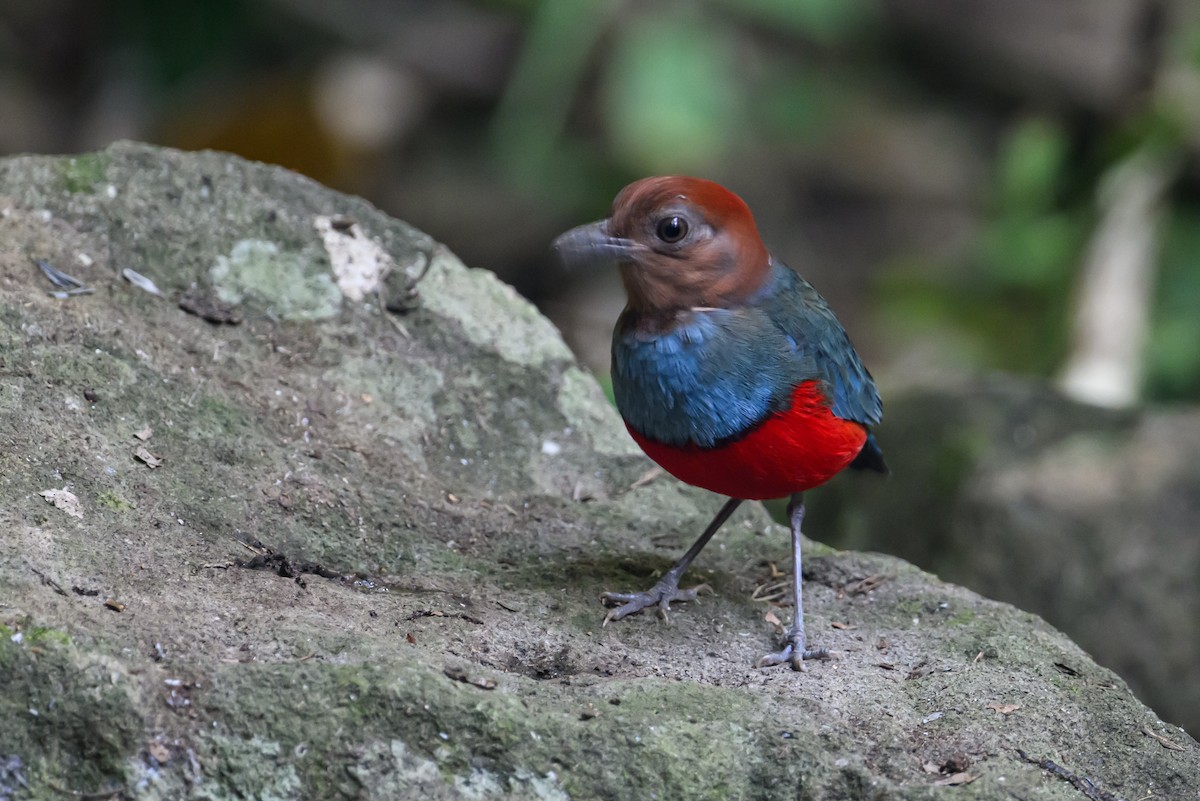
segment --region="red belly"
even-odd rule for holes
[[[630,429],[631,435],[648,456],[681,481],[727,496],[752,500],[782,497],[821,485],[848,466],[864,445],[868,431],[863,425],[834,416],[815,381],[807,381],[795,388],[791,408],[769,417],[744,437],[719,447],[705,449],[695,445],[680,447],[655,442]]]

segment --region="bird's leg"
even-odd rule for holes
[[[805,510],[801,493],[794,493],[791,497],[787,508],[791,531],[794,570],[792,586],[794,606],[794,620],[786,635],[786,644],[782,650],[761,657],[758,662],[759,667],[790,663],[793,669],[802,671],[806,669],[804,663],[804,659],[827,659],[831,657],[827,649],[808,649],[806,639],[803,615],[802,588],[801,530]]]
[[[693,601],[701,590],[712,590],[706,583],[684,590],[679,589],[679,583],[687,568],[721,526],[741,503],[742,499],[730,498],[719,511],[702,534],[679,560],[663,576],[655,585],[645,592],[629,593],[603,592],[600,598],[606,603],[621,604],[606,615],[604,624],[656,606],[660,617],[665,618],[672,601]]]

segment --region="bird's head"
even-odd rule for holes
[[[760,237],[749,208],[741,198],[713,181],[688,177],[671,176],[644,178],[625,187],[615,198],[610,218],[570,230],[555,240],[554,247],[568,264],[618,262],[631,308],[642,313],[666,312],[685,308],[738,306],[761,287],[769,272],[770,256]]]

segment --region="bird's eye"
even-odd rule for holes
[[[688,224],[685,218],[676,215],[663,218],[657,223],[656,232],[658,238],[664,242],[671,244],[677,243],[687,235],[689,228]]]

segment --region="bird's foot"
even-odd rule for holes
[[[807,648],[805,635],[802,629],[798,631],[793,629],[788,635],[788,641],[782,650],[764,655],[756,662],[759,668],[789,663],[795,671],[807,671],[805,660],[827,660],[832,658],[831,652],[826,648],[812,649]]]
[[[680,589],[677,583],[665,578],[646,591],[633,593],[603,592],[600,599],[607,605],[620,605],[608,612],[602,626],[652,607],[656,607],[658,616],[666,621],[671,602],[679,601],[691,601],[696,599],[701,592],[712,592],[712,588],[707,584],[702,584],[686,589]]]

